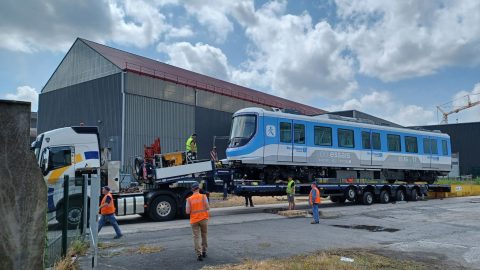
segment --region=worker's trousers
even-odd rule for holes
[[[205,219],[198,222],[191,224],[193,235],[194,244],[196,253],[197,257],[198,256],[202,255],[202,252],[207,252],[208,245],[207,241],[208,223],[208,219]]]
[[[312,212],[314,220],[315,223],[319,223],[319,205],[315,203],[313,203],[312,206]]]

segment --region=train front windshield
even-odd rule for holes
[[[256,129],[256,115],[238,115],[233,118],[232,128],[230,135],[230,142],[229,146],[230,148],[243,146],[249,142],[255,133]]]

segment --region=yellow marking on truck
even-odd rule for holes
[[[432,198],[441,198],[456,197],[460,197],[475,196],[480,195],[480,185],[462,184],[452,184],[451,187],[451,192],[431,192],[430,190],[428,196]]]
[[[53,170],[50,175],[48,179],[48,184],[55,184],[60,178],[64,173],[65,171],[71,167],[71,165],[57,169]]]
[[[78,152],[75,156],[75,163],[77,163],[77,164],[81,162],[83,159],[82,160],[82,155],[79,153]]]

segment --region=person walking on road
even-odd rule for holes
[[[203,258],[207,257],[207,250],[208,246],[207,239],[208,226],[209,212],[209,205],[207,196],[199,193],[199,184],[195,182],[192,186],[193,195],[188,198],[186,204],[186,213],[190,215],[190,223],[192,228],[195,251],[197,256],[197,261],[203,261]]]
[[[288,179],[287,188],[286,190],[288,202],[289,203],[288,210],[295,210],[295,198],[294,200],[295,192],[295,182],[292,177],[293,176],[289,176]]]
[[[319,222],[319,211],[318,207],[321,201],[320,196],[320,192],[317,187],[315,180],[311,185],[311,190],[309,196],[309,203],[312,207],[312,212],[314,220],[310,223],[313,224],[318,224]]]
[[[98,232],[101,232],[100,231],[107,221],[112,225],[116,233],[116,235],[113,239],[118,239],[122,237],[123,235],[120,229],[117,221],[115,217],[115,208],[113,198],[111,192],[110,194],[110,189],[107,185],[102,188],[102,193],[104,196],[102,200],[99,208],[101,216],[99,221],[98,224]]]

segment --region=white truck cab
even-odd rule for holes
[[[69,179],[73,179],[78,176],[80,171],[96,174],[100,167],[99,142],[98,130],[97,127],[66,127],[53,130],[40,134],[32,144],[31,148],[34,152],[39,166],[44,176],[48,189],[48,213],[58,212],[63,201],[63,180],[65,175],[69,175]],[[69,223],[79,223],[81,215],[81,186],[71,185],[76,181],[70,181],[69,191],[70,197],[70,204],[68,212],[68,219]]]

